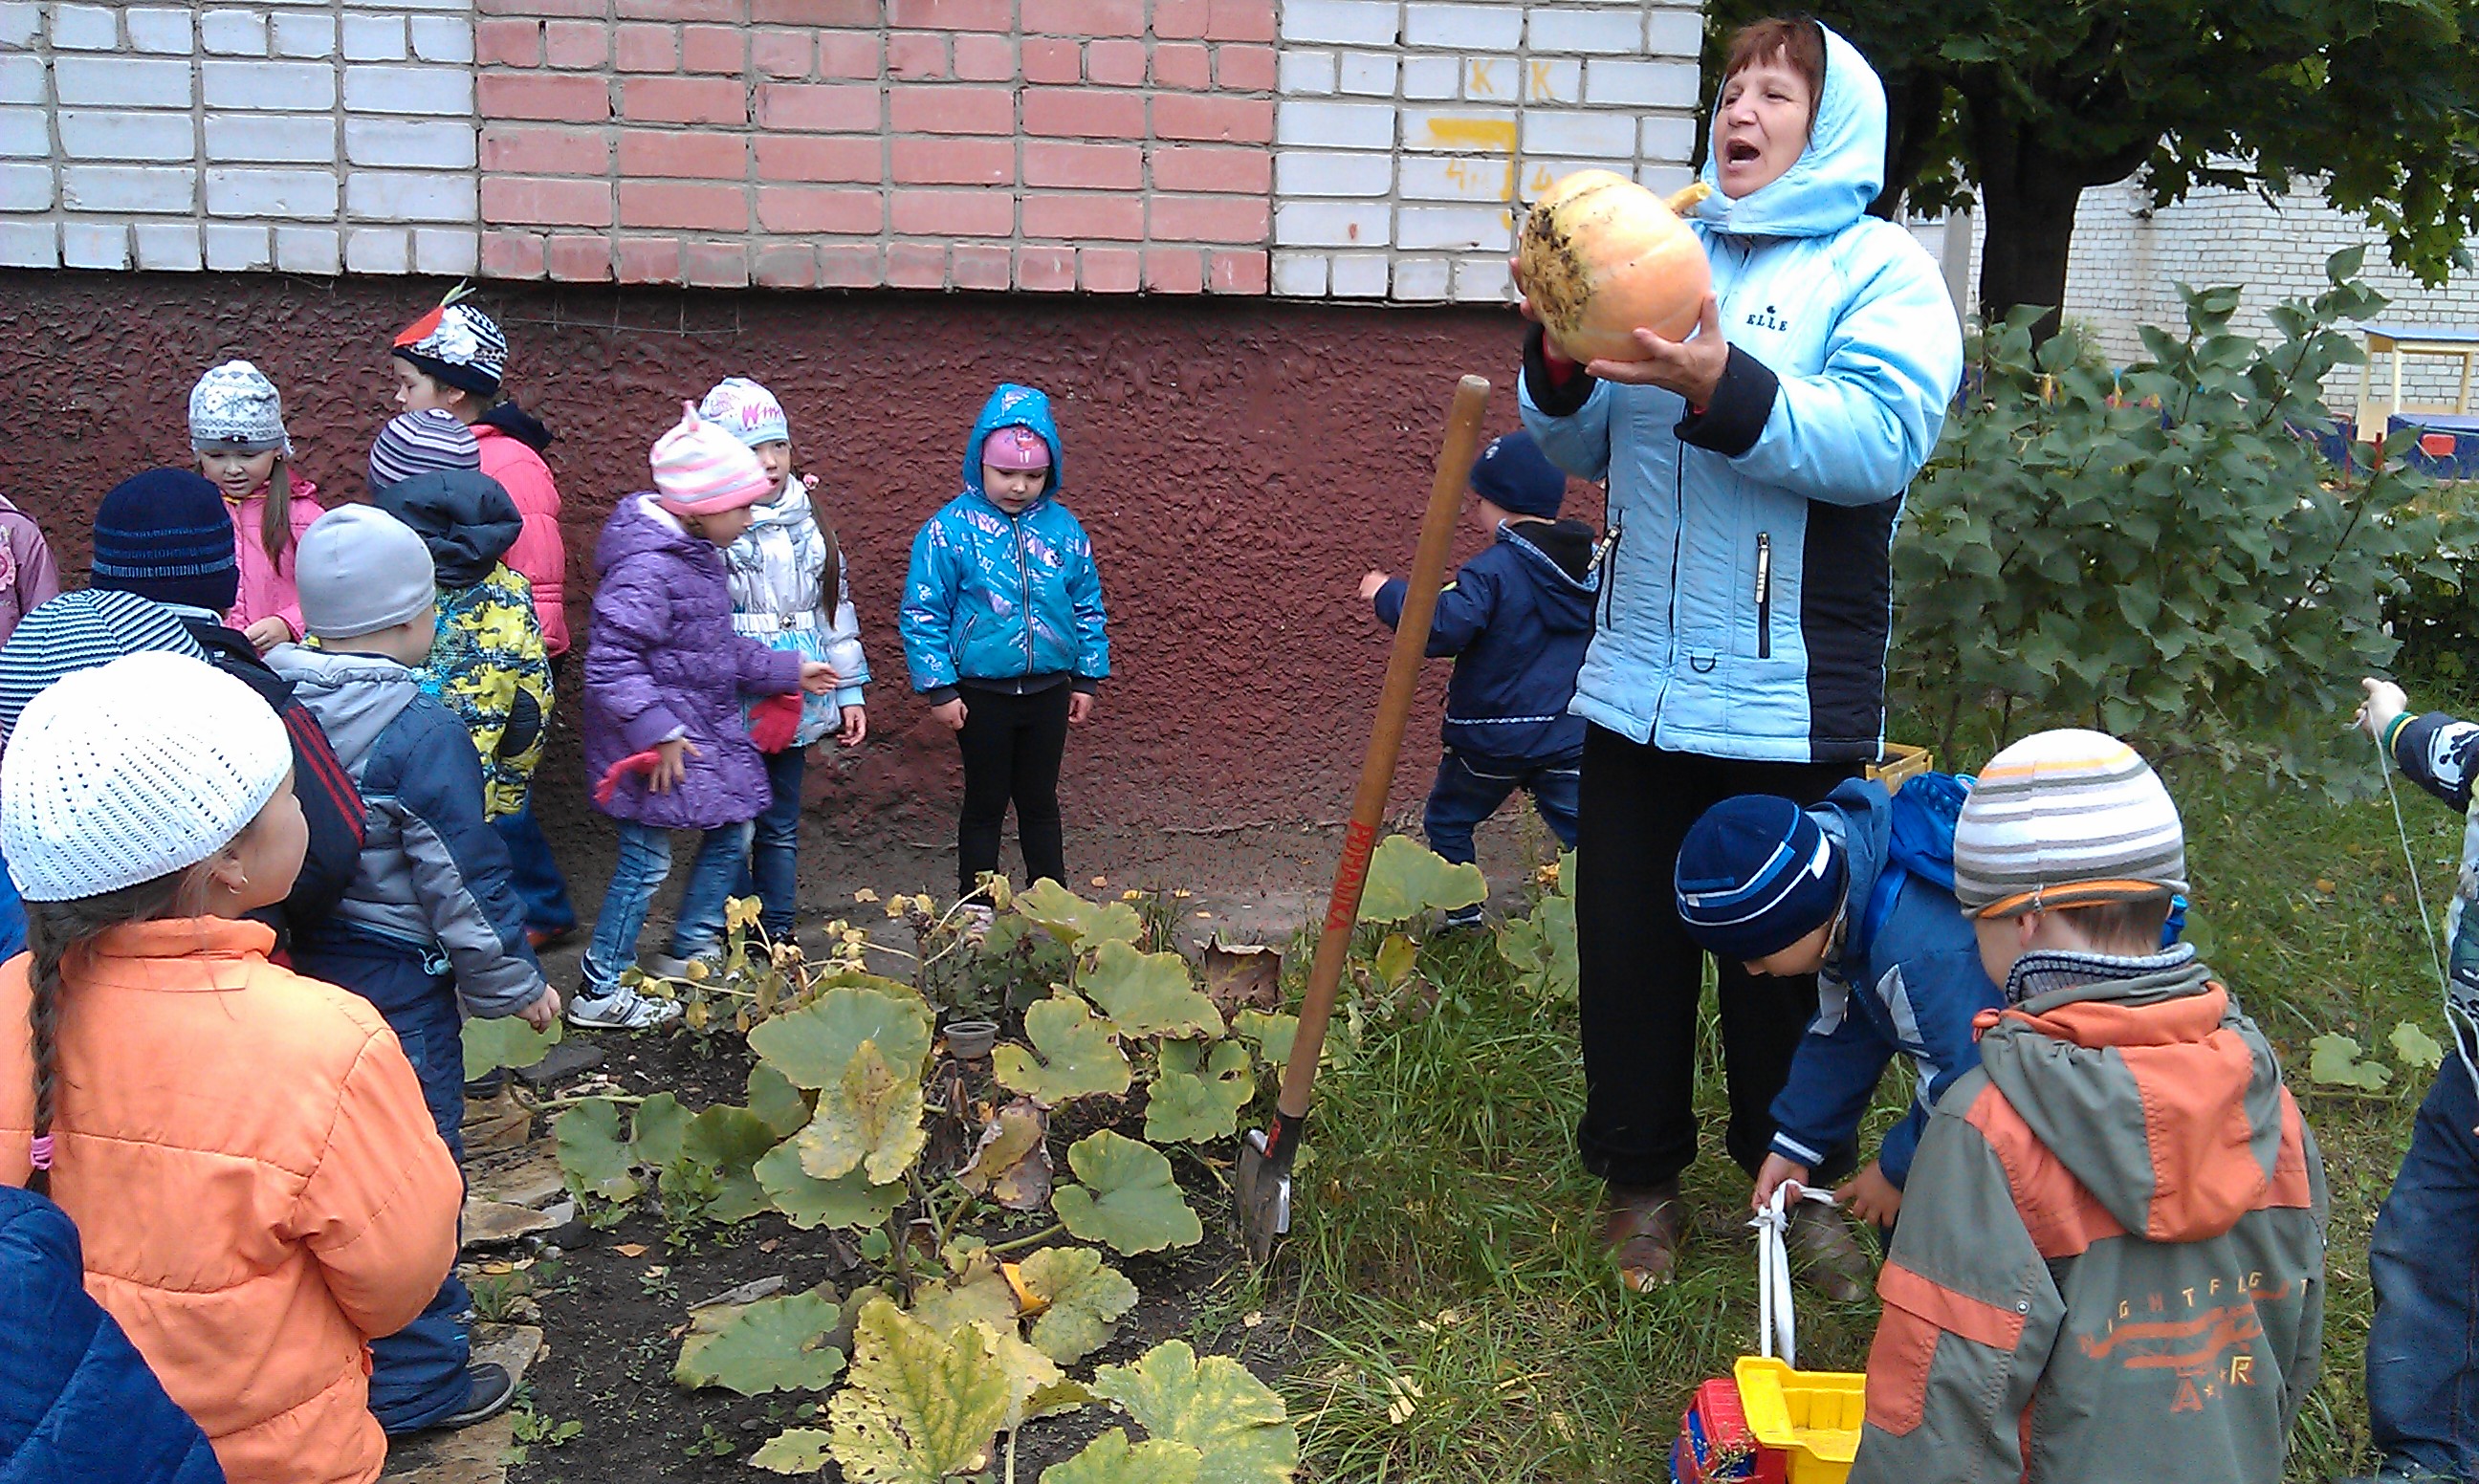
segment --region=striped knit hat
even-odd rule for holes
[[[205,659],[205,652],[179,619],[159,604],[130,593],[91,588],[56,597],[27,613],[0,651],[0,737],[13,729],[27,704],[36,695],[67,674],[102,665],[121,655],[143,652],[168,652]]]
[[[91,586],[134,593],[159,602],[182,604],[222,614],[238,601],[239,579],[235,534],[230,511],[217,487],[192,470],[157,469],[135,475],[107,493],[97,511],[92,533]]]
[[[369,484],[373,496],[419,473],[453,470],[479,471],[480,465],[477,440],[467,424],[451,413],[434,408],[401,414],[387,422],[371,449],[368,474]]]
[[[775,489],[754,453],[731,434],[701,418],[695,404],[683,403],[683,420],[652,446],[651,463],[660,506],[676,515],[702,516],[725,512],[766,500]]]
[[[745,377],[728,377],[709,390],[699,406],[701,416],[724,428],[753,449],[769,442],[789,442],[788,421],[779,399],[764,386]]]
[[[2041,732],[2006,747],[1981,770],[1960,811],[1955,834],[1955,896],[1967,912],[1981,918],[2015,916],[2032,911],[2162,899],[2186,889],[2183,829],[2175,805],[2146,761],[2122,740],[2096,731],[2069,729]]]
[[[1679,917],[1696,943],[1725,960],[1751,961],[1783,950],[1830,921],[1841,906],[1849,872],[1844,856],[1812,816],[1790,799],[1747,794],[1721,802],[1700,817],[1683,840],[1674,872]]]

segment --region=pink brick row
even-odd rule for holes
[[[791,133],[920,133],[961,136],[1205,141],[1267,144],[1273,136],[1274,99],[1220,92],[1203,95],[1062,86],[1011,87],[966,84],[762,82],[753,85],[728,77],[566,75],[535,70],[484,72],[478,80],[479,107],[485,120],[531,120],[583,123],[626,122],[764,129]]]
[[[773,25],[994,33],[1016,31],[1035,36],[1132,37],[1270,43],[1275,39],[1274,0],[1022,0],[1019,26],[1016,0],[615,0],[620,20],[690,22],[731,27]],[[610,0],[477,0],[482,16],[549,17],[600,21],[613,13]]]
[[[932,242],[853,243],[753,243],[644,236],[616,237],[495,230],[482,239],[482,272],[492,277],[593,283],[675,284],[715,288],[898,288],[992,291],[1265,294],[1267,291],[1267,254],[1262,249],[1229,250],[1175,245],[1077,247],[1061,244],[945,243]]]

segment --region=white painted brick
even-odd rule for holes
[[[1389,243],[1391,207],[1385,202],[1279,202],[1275,213],[1274,243],[1282,246],[1340,246],[1383,247]]]
[[[1704,27],[1702,16],[1695,10],[1655,10],[1648,14],[1647,56],[1680,58],[1694,61],[1700,58]]]
[[[474,61],[473,28],[472,22],[450,17],[414,17],[410,22],[412,52],[422,60],[440,63],[470,64]],[[417,233],[417,267],[422,253],[420,237]]]
[[[333,56],[337,44],[337,26],[334,16],[319,14],[278,14],[272,17],[274,50],[279,56],[321,58]]]
[[[476,128],[471,123],[438,120],[414,121],[352,116],[346,119],[345,132],[346,158],[355,165],[470,171],[477,163]]]
[[[1416,56],[1403,59],[1401,71],[1403,96],[1408,99],[1451,99],[1458,96],[1462,73],[1461,60],[1452,57]]]
[[[1330,276],[1331,292],[1335,296],[1381,298],[1387,294],[1389,276],[1389,259],[1383,253],[1346,253],[1335,255],[1331,261]]]
[[[272,265],[268,229],[263,226],[211,224],[204,229],[204,257],[207,268],[217,270],[249,270],[266,269]]]
[[[1529,102],[1549,102],[1574,104],[1582,101],[1582,64],[1574,60],[1532,58],[1524,63],[1524,101]]]
[[[217,55],[262,57],[268,55],[268,31],[266,17],[254,13],[236,11],[212,11],[199,17],[200,43],[204,51]],[[145,248],[141,242],[141,259]]]
[[[338,183],[333,171],[298,169],[209,168],[206,172],[206,208],[211,216],[233,217],[291,217],[327,220],[337,217]]]
[[[1524,201],[1535,200],[1546,193],[1557,181],[1573,172],[1584,169],[1611,169],[1613,161],[1546,159],[1527,156],[1522,162],[1518,196]]]
[[[200,229],[193,223],[141,223],[135,227],[137,267],[141,269],[163,271],[197,271],[203,267]]]
[[[186,61],[113,57],[55,58],[52,74],[60,104],[69,105],[187,108],[192,102],[191,64]]]
[[[86,160],[193,161],[196,150],[195,129],[190,115],[135,111],[63,110],[56,115],[63,151],[68,158]]]
[[[1652,163],[1640,166],[1635,172],[1636,180],[1648,189],[1666,196],[1683,189],[1697,177],[1695,171],[1686,166]]]
[[[345,94],[346,108],[350,112],[470,118],[473,115],[473,81],[472,71],[462,68],[433,67],[348,66],[345,70]]]
[[[1635,56],[1644,49],[1644,13],[1631,7],[1593,10],[1537,8],[1529,13],[1528,46],[1531,53],[1592,53]],[[1682,12],[1691,24],[1701,24],[1697,12]]]
[[[336,159],[335,126],[331,115],[211,115],[204,123],[207,160],[217,163],[330,164]]]
[[[15,222],[0,221],[0,267],[51,269],[59,266],[58,229],[52,222]]]
[[[1588,104],[1692,109],[1698,104],[1699,69],[1695,63],[1669,61],[1648,62],[1595,59],[1586,67],[1585,97]]]
[[[1395,140],[1395,111],[1388,105],[1313,102],[1285,99],[1277,104],[1276,138],[1277,144],[1350,148],[1391,149]]]
[[[346,14],[343,19],[342,41],[344,55],[348,61],[365,62],[401,61],[408,56],[407,30],[404,17]]]
[[[189,56],[196,46],[192,12],[185,9],[141,8],[128,11],[125,17],[132,46],[140,52],[163,55]]]
[[[1503,254],[1479,257],[1457,259],[1454,268],[1452,297],[1461,302],[1512,302],[1513,296],[1511,276]]]
[[[63,4],[55,4],[52,9],[50,38],[54,50],[114,51],[121,45],[117,13],[110,7]]]
[[[1646,116],[1641,121],[1641,154],[1648,161],[1685,163],[1691,162],[1695,147],[1696,123],[1692,118],[1668,116]]]
[[[474,232],[418,227],[413,234],[413,262],[415,271],[446,277],[460,277],[473,274],[478,265],[478,234]]]
[[[1280,7],[1280,38],[1288,41],[1390,46],[1396,42],[1400,21],[1399,7],[1392,0],[1286,0]]]
[[[1460,51],[1513,51],[1521,43],[1524,17],[1521,6],[1513,4],[1428,4],[1416,0],[1405,7],[1404,43],[1411,46],[1445,48]]]
[[[1434,200],[1503,203],[1511,197],[1516,178],[1516,163],[1503,157],[1443,157],[1406,154],[1398,166],[1398,193],[1407,200]]]
[[[52,154],[49,116],[45,110],[34,108],[0,108],[0,157],[45,159]]]
[[[1393,265],[1392,296],[1399,300],[1419,301],[1441,300],[1446,297],[1451,265],[1444,259],[1396,259]]]
[[[424,11],[469,13],[473,10],[473,0],[344,0],[345,10],[378,10],[395,12]],[[288,3],[299,3],[299,0],[288,0]]]
[[[1510,250],[1513,243],[1509,210],[1502,206],[1405,206],[1397,213],[1395,245],[1402,248],[1444,248],[1459,251]]]
[[[128,231],[126,225],[70,222],[64,225],[62,263],[66,268],[115,270],[126,270],[132,266]]]
[[[8,0],[0,5],[0,48],[32,49],[40,31],[40,7],[37,0]]]
[[[352,230],[345,239],[345,261],[347,271],[403,274],[411,269],[410,233],[401,229],[365,229]]]
[[[280,270],[324,275],[336,275],[341,266],[341,240],[339,232],[332,228],[279,227],[273,229],[275,265]]]
[[[1526,109],[1521,121],[1521,144],[1524,154],[1558,154],[1611,160],[1626,160],[1634,156],[1636,128],[1633,116],[1620,113],[1556,112]]]
[[[328,112],[335,102],[335,71],[326,64],[300,62],[210,61],[199,64],[204,96],[208,108],[294,112]]]
[[[61,194],[64,207],[73,210],[107,214],[189,213],[195,211],[197,175],[193,167],[68,165],[62,167]]]
[[[1381,53],[1352,52],[1342,55],[1339,72],[1339,90],[1344,94],[1393,97],[1395,91],[1397,60],[1393,54]]]
[[[473,222],[478,219],[475,177],[433,172],[354,170],[346,179],[346,209],[349,217],[364,220]]]
[[[1463,153],[1510,153],[1516,137],[1516,115],[1512,110],[1478,108],[1406,108],[1401,113],[1403,147],[1408,150],[1440,150]],[[1631,122],[1623,131],[1631,139],[1633,132]]]
[[[1329,265],[1326,255],[1307,252],[1274,252],[1271,261],[1271,291],[1278,295],[1305,297],[1323,297],[1327,289]]]
[[[1393,162],[1391,154],[1284,150],[1276,153],[1276,193],[1278,197],[1310,196],[1375,198],[1384,196],[1393,185]]]
[[[37,212],[51,210],[55,201],[54,177],[50,164],[0,164],[0,212]]]
[[[29,55],[0,55],[0,103],[39,104],[45,102],[45,67],[41,58]]]
[[[1283,48],[1278,55],[1278,90],[1284,95],[1331,95],[1337,89],[1337,60],[1334,53],[1320,50]]]

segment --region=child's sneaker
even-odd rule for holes
[[[640,994],[631,985],[617,985],[608,995],[591,996],[581,990],[570,1000],[567,1010],[567,1023],[577,1028],[634,1030],[660,1029],[677,1020],[683,1011],[677,1002],[657,1000]]]

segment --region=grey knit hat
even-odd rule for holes
[[[289,457],[292,451],[282,416],[280,396],[273,384],[247,360],[233,360],[208,370],[193,387],[189,403],[190,429],[193,449],[230,448],[252,452],[279,450]]]
[[[422,537],[394,516],[371,505],[343,505],[322,515],[299,539],[295,563],[296,585],[307,632],[319,639],[347,639],[403,624],[422,614],[436,600],[434,560]]]

